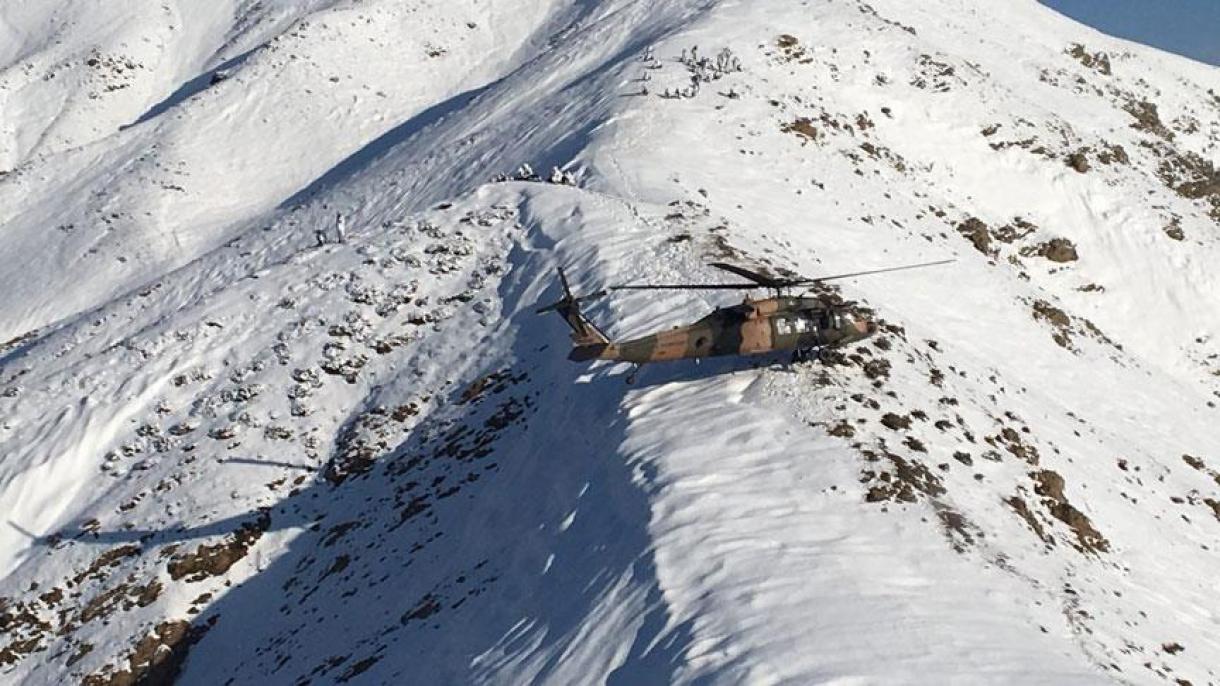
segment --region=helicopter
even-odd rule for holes
[[[560,301],[536,309],[538,314],[554,311],[561,315],[570,328],[573,347],[568,356],[571,361],[612,360],[632,363],[636,366],[625,381],[633,383],[642,365],[655,362],[729,355],[752,355],[792,349],[792,362],[800,362],[821,357],[823,352],[868,338],[878,330],[878,324],[851,312],[851,304],[809,293],[826,282],[860,276],[920,268],[949,263],[952,259],[931,262],[812,278],[778,278],[724,262],[713,262],[708,265],[746,279],[745,283],[675,284],[640,284],[618,285],[579,297],[573,295],[563,268],[557,268],[564,295]],[[742,303],[718,308],[691,324],[616,343],[582,314],[580,303],[607,295],[612,291],[645,290],[752,290],[769,289],[771,296],[753,300],[748,293]],[[791,296],[791,290],[800,288],[805,292]]]

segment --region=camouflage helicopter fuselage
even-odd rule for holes
[[[876,324],[856,319],[817,298],[789,297],[782,296],[758,300],[746,300],[743,304],[718,309],[692,324],[622,342],[610,342],[576,311],[570,312],[569,323],[573,325],[575,345],[568,358],[575,361],[616,360],[640,364],[681,359],[731,355],[748,355],[787,350],[802,351],[841,346],[868,337],[876,331]]]
[[[564,298],[536,310],[539,314],[554,311],[561,315],[571,329],[574,347],[568,357],[574,361],[608,360],[629,362],[638,365],[654,362],[729,355],[748,355],[791,350],[795,361],[806,359],[816,352],[849,344],[872,336],[879,329],[876,324],[853,313],[848,305],[828,298],[790,295],[790,289],[801,288],[811,291],[829,281],[945,264],[953,260],[930,262],[813,278],[773,276],[732,264],[713,262],[709,266],[740,276],[746,281],[734,283],[643,284],[617,285],[579,297],[573,295],[563,269],[557,269]],[[581,313],[580,302],[607,295],[612,290],[751,290],[761,288],[772,290],[773,297],[755,300],[748,297],[741,304],[717,309],[694,323],[626,341],[613,342]],[[629,384],[634,377],[634,372],[627,379]]]

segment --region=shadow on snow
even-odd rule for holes
[[[368,471],[337,486],[320,477],[269,509],[269,530],[300,531],[264,568],[258,543],[249,554],[259,573],[229,588],[195,620],[220,619],[190,654],[180,683],[296,683],[307,678],[316,681],[465,683],[501,679],[531,681],[572,679],[572,669],[606,669],[620,640],[631,645],[607,680],[620,684],[667,683],[691,643],[689,622],[673,626],[657,577],[649,530],[650,510],[639,472],[618,453],[627,422],[619,407],[629,389],[617,378],[599,375],[590,383],[575,383],[583,369],[540,345],[539,336],[552,337],[553,329],[534,326],[540,336],[518,335],[513,347],[511,371],[527,371],[531,378],[481,403],[461,403],[456,392]],[[472,460],[438,455],[435,436],[486,420],[492,403],[512,394],[530,400],[534,410],[498,436],[491,454]],[[163,544],[228,534],[264,514],[261,510],[196,526],[160,531],[106,531],[80,540],[106,544],[141,541],[147,556]],[[455,495],[429,498],[423,510],[411,505],[415,493],[438,490],[460,483]],[[520,296],[506,280],[506,303]],[[378,397],[375,389],[369,405],[402,399]],[[587,655],[574,668],[571,655]]]

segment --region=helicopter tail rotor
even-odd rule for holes
[[[571,338],[576,346],[607,346],[610,342],[606,335],[584,316],[580,308],[581,302],[601,297],[608,293],[605,289],[586,295],[578,297],[572,293],[564,271],[561,266],[558,270],[559,277],[565,296],[557,302],[538,308],[535,313],[542,314],[552,311],[556,311],[561,315],[572,330]]]

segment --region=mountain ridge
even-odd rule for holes
[[[494,56],[442,32],[411,46],[442,75],[467,67],[488,79],[437,80],[416,103],[309,152],[309,181],[271,181],[233,197],[234,220],[201,219],[189,248],[130,256],[134,271],[60,269],[73,239],[96,228],[56,194],[97,183],[65,172],[83,152],[47,153],[0,178],[0,193],[31,209],[6,222],[5,285],[15,296],[3,313],[16,339],[0,348],[0,489],[3,493],[0,674],[29,683],[176,680],[186,683],[636,682],[1217,682],[1213,561],[1220,535],[1220,447],[1212,431],[1220,392],[1216,193],[1209,192],[1220,135],[1218,72],[1104,37],[1028,1],[1000,8],[950,0],[916,7],[897,2],[739,3],[537,3],[507,24]],[[842,281],[837,290],[873,313],[881,333],[818,364],[788,364],[780,355],[645,367],[637,387],[623,384],[623,366],[569,364],[563,324],[532,309],[556,298],[555,266],[565,266],[578,293],[628,281],[711,280],[713,259],[813,276],[949,257],[951,266]],[[89,144],[94,178],[118,178],[139,161],[138,142],[173,134],[209,153],[191,177],[272,152],[282,139],[225,138],[226,114],[275,85],[326,88],[338,58],[296,81],[247,59],[221,80],[137,125]],[[409,16],[465,34],[500,27],[477,7],[384,2],[343,5],[288,2],[249,9],[256,25],[274,7],[290,32],[369,39]],[[619,339],[690,321],[726,300],[706,293],[631,294],[596,301],[588,315]],[[45,241],[30,228],[65,211],[81,225],[65,242]],[[152,207],[179,190],[115,190],[116,202]],[[18,276],[42,270],[44,294],[25,303]],[[318,121],[290,108],[281,114],[298,135]],[[723,48],[736,69],[708,65]],[[160,241],[175,225],[148,224]],[[336,212],[349,228],[337,243]]]

